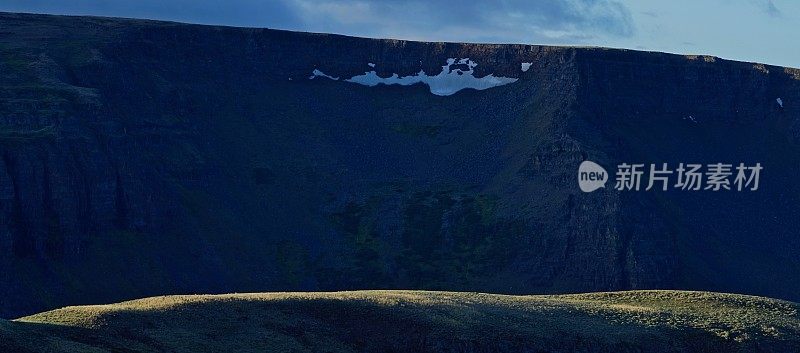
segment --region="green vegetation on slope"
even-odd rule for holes
[[[334,262],[343,265],[332,269],[326,268],[327,263],[313,264],[318,267],[304,268],[314,273],[326,273],[320,280],[324,288],[347,289],[362,286],[369,288],[413,288],[429,290],[447,290],[470,291],[490,281],[498,269],[506,266],[517,253],[524,230],[518,222],[500,217],[495,212],[497,199],[493,196],[448,190],[414,192],[400,197],[400,193],[391,196],[404,198],[405,202],[397,222],[401,224],[397,249],[387,242],[386,237],[381,236],[378,223],[383,215],[381,207],[386,200],[376,196],[362,203],[350,202],[339,211],[331,214],[331,222],[344,237],[345,243],[353,248],[353,253]]]
[[[12,322],[0,322],[0,351],[45,352],[401,352],[682,352],[790,352],[800,350],[800,305],[789,302],[742,295],[672,291],[642,291],[546,296],[512,296],[471,293],[408,291],[361,291],[332,293],[286,293],[156,297],[109,305],[69,307],[19,319]]]

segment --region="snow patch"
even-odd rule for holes
[[[683,118],[683,120],[687,120],[691,121],[691,122],[696,124],[697,122],[695,118],[691,115],[688,116]]]
[[[380,84],[391,85],[395,84],[404,86],[411,85],[418,83],[423,83],[429,86],[430,92],[435,95],[444,96],[449,96],[463,89],[470,88],[478,90],[482,90],[515,82],[519,79],[515,78],[497,77],[492,74],[479,78],[474,76],[474,69],[478,64],[468,58],[457,59],[453,58],[449,58],[446,65],[442,66],[442,70],[439,74],[432,76],[427,74],[422,70],[416,74],[407,76],[400,76],[395,73],[388,77],[381,77],[373,70],[360,75],[354,76],[344,81],[356,83],[372,87]],[[453,68],[454,65],[467,65],[468,69]]]
[[[333,77],[324,73],[321,71],[317,69],[314,69],[311,76],[310,75],[309,79],[313,79],[317,77],[324,77],[333,80],[339,80],[339,78],[337,77]]]
[[[521,65],[521,71],[523,72],[527,72],[530,68],[533,63],[529,63],[523,62]]]
[[[784,104],[783,106],[783,102],[781,98],[777,98],[776,101],[778,105],[782,108],[783,108]]]
[[[376,65],[373,63],[368,63],[367,65],[370,67],[374,68]]]

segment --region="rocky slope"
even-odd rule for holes
[[[470,293],[406,291],[367,291],[332,293],[292,293],[157,297],[109,305],[64,308],[0,324],[0,350],[20,352],[421,352],[716,352],[790,352],[800,350],[800,318],[797,304],[749,296],[696,292],[647,291],[548,296],[507,296]]]
[[[0,317],[10,318],[69,304],[106,302],[166,293],[399,288],[535,293],[665,288],[701,289],[756,294],[800,301],[799,187],[793,180],[800,170],[800,70],[712,58],[592,48],[414,42],[119,19],[0,14]],[[576,185],[577,165],[586,158],[610,167],[622,162],[763,163],[761,189],[756,192],[619,192],[609,188],[583,195]],[[448,96],[434,95],[426,84],[369,87],[344,80],[374,70],[379,77],[439,74],[449,58],[457,68],[480,79],[488,74],[517,81],[482,90],[465,89]]]

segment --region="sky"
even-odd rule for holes
[[[689,54],[707,54],[724,58],[800,68],[800,0],[502,0],[480,1],[425,0],[139,0],[0,0],[0,11],[143,18],[207,24],[270,28],[343,34],[366,37],[435,41],[599,46]]]

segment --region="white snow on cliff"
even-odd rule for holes
[[[778,105],[782,108],[783,108],[783,102],[781,98],[777,98],[776,101]]]
[[[356,83],[372,87],[380,84],[391,85],[397,84],[405,86],[419,83],[423,83],[429,86],[430,92],[435,95],[444,96],[451,95],[463,89],[470,88],[478,90],[482,90],[515,82],[519,79],[516,78],[496,77],[492,74],[479,78],[474,76],[474,67],[479,65],[468,58],[459,59],[449,58],[446,65],[442,66],[442,70],[439,74],[431,76],[427,74],[422,70],[415,74],[407,76],[399,76],[396,73],[389,77],[381,77],[373,70],[360,75],[354,76],[344,81]],[[454,65],[467,65],[468,69],[458,68],[453,68]]]
[[[317,69],[314,69],[311,76],[310,75],[309,79],[313,79],[317,77],[323,77],[328,78],[332,80],[339,80],[339,78],[337,77],[333,77],[324,73],[321,71]]]
[[[533,63],[529,63],[523,62],[521,65],[521,71],[526,72],[527,72]]]

